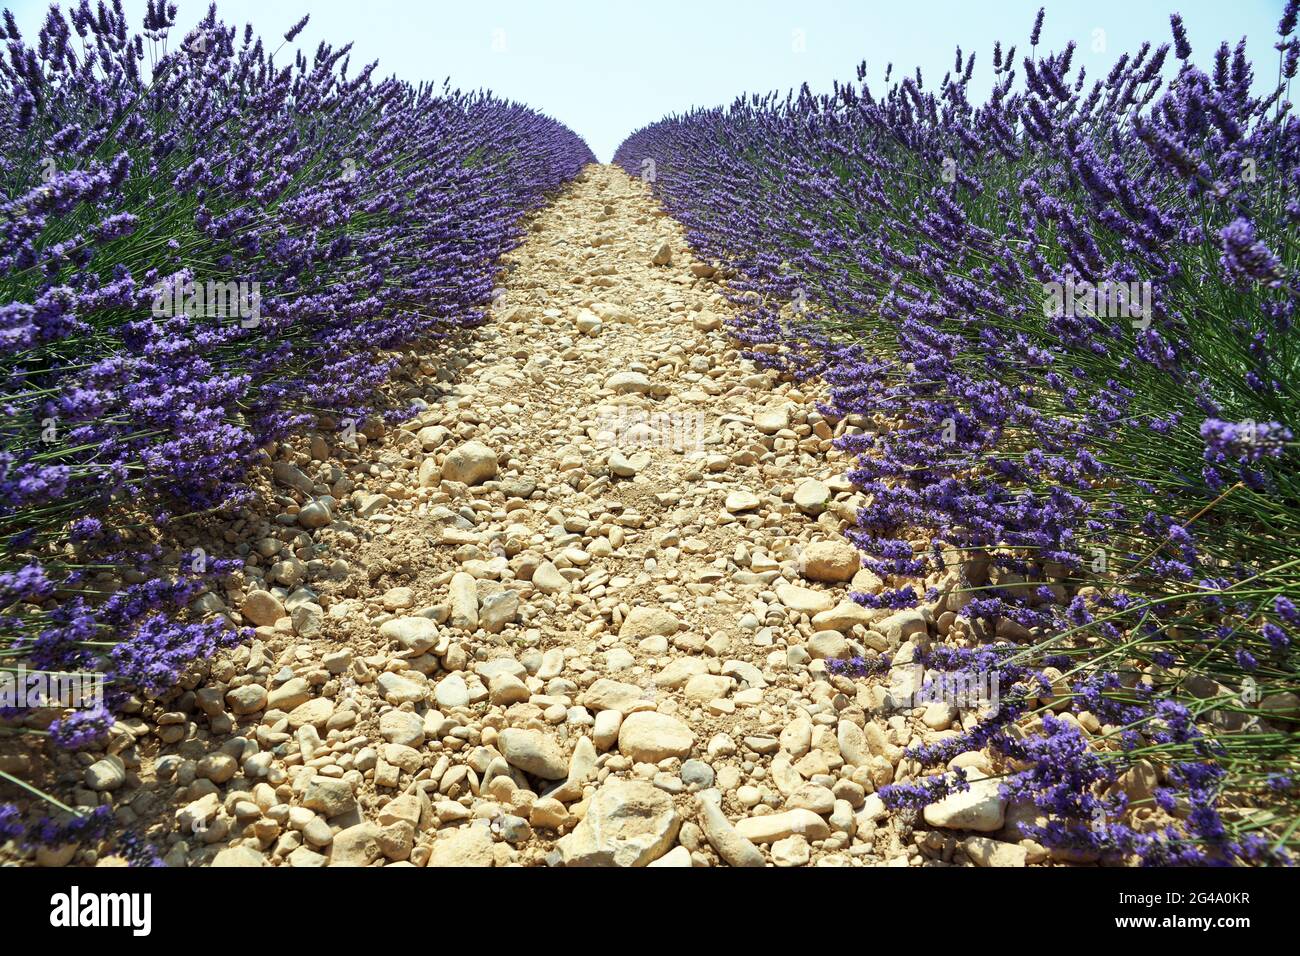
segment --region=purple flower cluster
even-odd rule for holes
[[[1206,72],[1195,64],[1182,17],[1171,17],[1173,44],[1145,44],[1097,78],[1086,77],[1072,44],[1054,54],[1039,46],[1044,13],[1035,18],[1028,57],[995,48],[992,92],[982,104],[968,97],[975,57],[961,55],[936,85],[904,73],[881,94],[866,83],[866,68],[831,92],[741,97],[730,106],[666,118],[629,136],[614,159],[633,175],[644,175],[667,210],[682,222],[697,253],[727,269],[752,357],[794,377],[820,375],[833,389],[825,411],[854,425],[837,443],[858,461],[852,479],[869,497],[849,535],[887,590],[857,599],[875,608],[941,601],[956,610],[963,640],[1015,642],[1017,662],[987,661],[1011,685],[1050,666],[1064,673],[1070,710],[1094,716],[1120,744],[1082,778],[1072,731],[1043,722],[1031,741],[1005,735],[1009,718],[1030,721],[1045,706],[1031,693],[1015,698],[967,744],[1007,747],[1040,770],[1015,784],[1015,797],[1034,800],[1057,822],[1042,838],[1067,840],[1090,814],[1125,812],[1101,798],[1140,751],[1159,764],[1181,807],[1230,798],[1275,805],[1252,768],[1293,770],[1297,659],[1290,620],[1300,588],[1293,542],[1300,533],[1300,481],[1294,436],[1300,417],[1300,372],[1295,344],[1300,258],[1300,125],[1285,97],[1297,54],[1296,0],[1288,0],[1279,29],[1280,84],[1260,97],[1244,43],[1219,45]],[[1114,844],[1145,859],[1180,859],[1258,858],[1252,840],[1223,838],[1190,816],[1173,830]],[[1229,702],[1253,730],[1224,737],[1243,756],[1227,761],[1192,731],[1234,719],[1201,703],[1207,696]],[[1194,757],[1234,769],[1196,795],[1170,768]],[[937,762],[950,753],[942,746],[916,756]],[[917,533],[931,535],[931,549],[915,551]]]

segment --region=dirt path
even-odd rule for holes
[[[1025,864],[1026,845],[920,832],[886,812],[874,790],[907,773],[901,747],[946,732],[959,713],[946,705],[891,712],[885,686],[827,678],[823,658],[888,650],[900,661],[935,629],[931,612],[875,613],[846,601],[850,590],[879,587],[840,533],[858,505],[830,440],[848,425],[824,420],[809,395],[740,359],[722,324],[730,312],[708,267],[691,259],[677,225],[657,208],[644,186],[613,167],[592,167],[533,222],[527,243],[511,257],[503,295],[462,356],[410,363],[393,387],[427,406],[402,428],[368,429],[355,450],[322,435],[277,453],[275,494],[282,511],[244,523],[249,569],[222,598],[237,622],[257,625],[258,640],[214,665],[204,682],[163,713],[148,712],[130,728],[141,741],[120,749],[128,785],[112,797],[129,818],[161,820],[172,835],[168,862],[180,865],[442,865],[446,864],[871,865],[963,860]],[[994,831],[1004,824],[1001,800],[978,791],[931,822]],[[905,692],[916,668],[897,668],[894,691]],[[452,384],[434,368],[463,365]]]

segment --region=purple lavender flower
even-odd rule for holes
[[[1279,285],[1284,273],[1277,257],[1265,244],[1257,239],[1254,225],[1246,219],[1238,218],[1219,232],[1223,247],[1221,261],[1227,274],[1239,281],[1251,280],[1273,286]]]

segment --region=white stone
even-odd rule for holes
[[[628,715],[622,722],[618,738],[619,752],[638,762],[656,763],[669,757],[685,757],[689,755],[694,744],[694,734],[686,724],[674,717],[652,711],[644,711]]]
[[[498,467],[496,453],[482,442],[470,441],[449,452],[442,466],[442,476],[444,480],[457,481],[469,485],[475,485],[496,476]]]
[[[1005,800],[999,795],[1000,781],[996,778],[985,778],[981,772],[972,768],[966,771],[970,784],[968,790],[956,792],[924,808],[924,821],[932,827],[989,832],[1001,829],[1005,819]]]
[[[591,798],[585,815],[575,830],[557,842],[566,866],[611,866],[628,867],[645,866],[662,856],[671,848],[680,826],[680,819],[669,795],[646,781],[611,781],[602,786]]]
[[[438,639],[438,627],[434,621],[426,617],[412,616],[391,619],[380,626],[379,633],[382,638],[396,643],[415,654],[422,654],[435,646]]]

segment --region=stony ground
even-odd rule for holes
[[[724,326],[731,313],[711,268],[692,259],[677,225],[658,210],[644,186],[613,167],[592,167],[532,223],[527,243],[513,255],[492,320],[456,349],[408,361],[394,384],[423,411],[400,427],[367,426],[349,447],[331,431],[271,452],[267,510],[226,530],[248,567],[203,606],[256,629],[257,639],[218,660],[181,696],[120,723],[109,754],[80,755],[75,802],[113,804],[124,826],[146,826],[173,865],[947,865],[1027,865],[1046,854],[1021,836],[992,779],[917,816],[887,812],[875,790],[918,773],[901,754],[907,744],[956,732],[974,714],[943,704],[906,707],[921,678],[912,648],[953,633],[956,595],[913,612],[873,612],[849,601],[850,591],[880,588],[841,534],[859,504],[832,438],[867,423],[824,418],[813,395],[743,361]],[[893,653],[893,676],[864,682],[826,675],[827,658]],[[998,770],[977,752],[956,758],[976,778]],[[95,862],[83,851],[43,851],[41,862]]]

